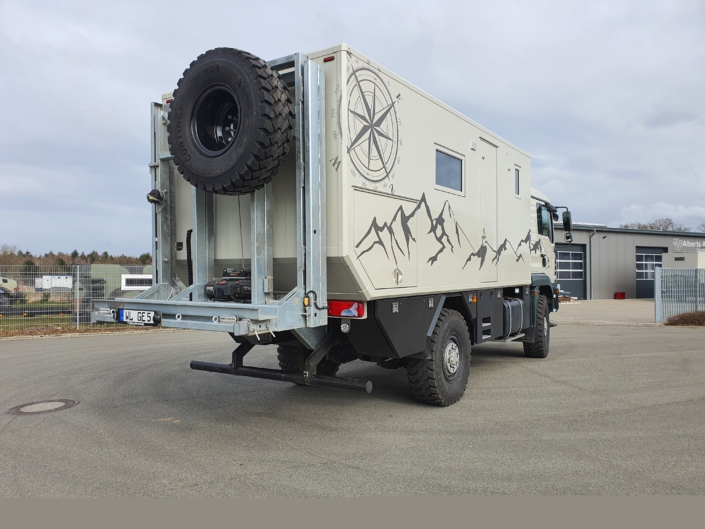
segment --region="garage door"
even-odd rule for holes
[[[636,298],[654,298],[655,268],[662,267],[662,254],[667,253],[667,249],[655,247],[642,247],[636,246]]]
[[[586,299],[585,246],[573,244],[571,245],[556,245],[556,252],[557,282],[560,286],[561,291],[569,293],[572,297],[576,297],[580,299]]]

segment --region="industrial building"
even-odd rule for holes
[[[615,297],[615,293],[622,292],[629,298],[654,298],[655,268],[663,266],[670,268],[696,268],[705,265],[705,233],[693,232],[674,232],[612,228],[602,225],[575,223],[573,227],[573,243],[564,243],[564,232],[561,224],[555,223],[557,282],[562,290],[579,299],[606,299]]]

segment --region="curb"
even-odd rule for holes
[[[551,323],[557,323],[558,326],[572,326],[570,325],[579,326],[604,326],[627,327],[665,327],[665,325],[661,323],[634,323],[602,322],[581,321],[571,322],[555,322],[555,321]]]
[[[155,333],[171,333],[188,331],[191,331],[186,329],[155,329],[151,330],[117,331],[105,331],[78,333],[65,333],[37,335],[21,335],[5,337],[0,337],[0,342],[5,341],[15,341],[41,339],[62,338],[71,338],[95,336],[113,335],[129,335]]]

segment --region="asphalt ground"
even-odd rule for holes
[[[628,299],[622,300],[604,299],[596,300],[580,300],[569,303],[561,303],[558,311],[551,314],[551,320],[560,324],[583,325],[655,326],[660,324],[655,323],[655,308],[653,299]]]
[[[551,352],[547,360],[526,359],[519,344],[492,344],[474,347],[470,383],[462,401],[445,409],[418,404],[409,392],[404,370],[390,371],[359,361],[342,366],[340,375],[372,380],[375,388],[370,395],[337,389],[300,387],[287,383],[191,371],[190,359],[228,362],[233,343],[227,335],[193,332],[160,332],[0,341],[0,408],[3,412],[17,405],[48,399],[73,399],[81,402],[69,410],[30,416],[0,415],[0,497],[344,497],[382,495],[558,494],[623,495],[705,493],[705,329],[655,327],[560,326],[552,329]],[[248,355],[246,364],[276,368],[274,347],[264,347]]]

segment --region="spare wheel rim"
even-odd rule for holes
[[[208,157],[216,157],[222,155],[234,144],[241,125],[239,100],[231,88],[223,84],[216,84],[206,87],[197,97],[192,110],[190,128],[192,141],[200,153]]]

